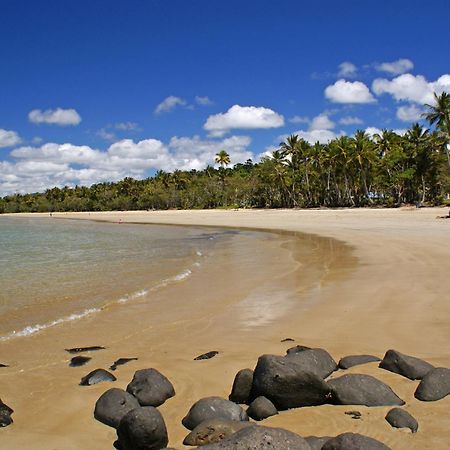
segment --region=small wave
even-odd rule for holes
[[[84,310],[82,313],[75,313],[65,317],[54,320],[45,324],[40,324],[30,325],[19,331],[13,331],[7,335],[0,337],[0,341],[6,341],[16,337],[22,337],[29,336],[38,332],[52,327],[63,323],[72,321],[80,319],[92,314],[96,313],[100,311],[100,309],[94,308]]]
[[[119,303],[125,303],[131,300],[133,300],[144,296],[149,293],[148,289],[143,289],[141,290],[129,295],[127,295],[123,297],[118,300]]]

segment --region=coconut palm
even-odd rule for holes
[[[215,162],[221,166],[223,168],[231,163],[231,160],[229,154],[224,150],[219,150],[221,151],[217,153],[215,158]]]
[[[446,144],[447,161],[450,170],[450,157],[449,153],[450,141],[450,94],[444,92],[440,95],[434,94],[435,105],[426,104],[425,106],[428,108],[428,112],[424,115],[426,119],[431,125],[435,124],[438,130],[445,136]]]

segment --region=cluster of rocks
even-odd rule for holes
[[[181,423],[190,431],[182,444],[201,447],[206,450],[232,449],[241,450],[256,449],[279,450],[288,448],[292,450],[389,449],[386,445],[372,438],[354,433],[345,433],[338,436],[312,436],[304,438],[286,430],[261,426],[249,419],[258,422],[288,409],[322,404],[380,406],[395,406],[386,414],[386,421],[394,428],[409,428],[414,434],[418,429],[418,422],[407,411],[401,408],[405,403],[388,385],[370,375],[352,373],[330,378],[336,371],[371,362],[379,362],[379,367],[411,379],[420,381],[415,393],[416,398],[423,401],[437,400],[450,394],[450,369],[436,368],[425,361],[390,349],[382,359],[371,355],[356,355],[346,356],[337,363],[325,349],[296,346],[288,349],[285,356],[267,355],[260,356],[254,369],[242,369],[237,373],[228,399],[214,396],[200,399],[191,406]],[[94,413],[96,419],[116,429],[118,438],[114,446],[121,450],[158,450],[166,447],[168,442],[167,431],[163,418],[156,408],[175,394],[174,388],[167,378],[155,369],[144,369],[137,372],[125,391],[114,388],[107,391],[97,400]],[[346,411],[353,419],[360,419],[362,414],[357,411]],[[247,405],[246,410],[240,405]]]

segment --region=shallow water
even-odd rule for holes
[[[112,304],[123,304],[139,299],[145,299],[171,284],[183,282],[204,264],[213,248],[237,232],[229,231],[169,226],[148,226],[124,224],[114,224],[69,220],[10,218],[0,218],[0,341],[36,333],[47,328],[95,314]]]

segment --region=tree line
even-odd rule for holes
[[[228,167],[232,162],[227,152],[223,150],[217,153],[215,161],[219,167],[208,166],[204,170],[176,171],[171,173],[160,170],[153,176],[143,180],[137,180],[129,177],[117,182],[98,183],[91,186],[55,187],[39,193],[9,195],[0,199],[0,212],[104,211],[111,210],[230,208],[358,207],[365,206],[398,206],[404,204],[441,204],[448,201],[450,190],[450,94],[435,95],[435,105],[426,105],[428,111],[425,117],[435,127],[433,131],[415,123],[402,136],[389,129],[372,136],[359,129],[353,136],[341,136],[325,144],[311,144],[296,135],[291,135],[271,154],[255,163],[251,160]]]

